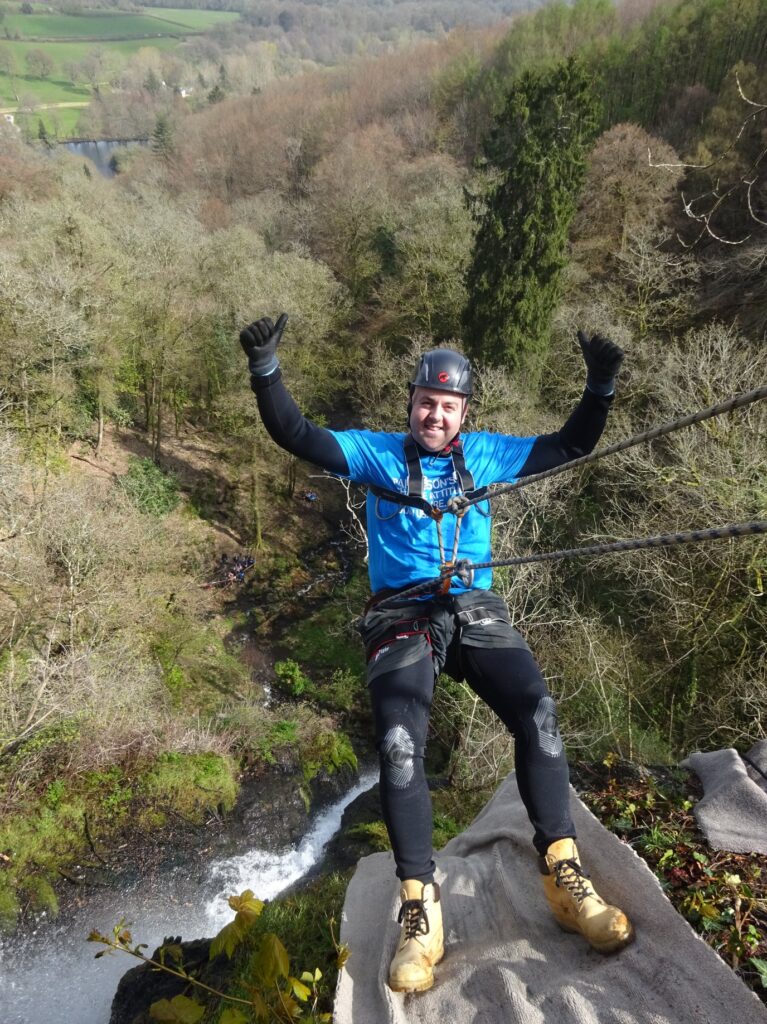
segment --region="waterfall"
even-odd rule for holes
[[[272,899],[296,881],[319,861],[327,843],[339,828],[344,810],[355,798],[375,785],[378,773],[368,772],[342,798],[317,816],[308,833],[296,846],[275,852],[257,849],[212,863],[201,876],[191,877],[187,868],[179,867],[160,877],[141,879],[120,890],[87,891],[82,903],[66,921],[50,921],[43,914],[33,932],[23,936],[0,939],[0,1022],[10,1024],[108,1024],[112,1000],[120,977],[138,962],[122,953],[93,959],[101,947],[86,942],[93,928],[107,935],[122,917],[132,931],[134,942],[147,942],[149,954],[169,935],[180,935],[187,940],[214,935],[233,915],[227,904],[228,896],[250,888],[259,899]]]
[[[114,177],[115,171],[113,160],[116,151],[132,146],[141,145],[147,145],[145,140],[83,140],[64,143],[67,150],[77,156],[82,157],[93,163],[101,174],[106,177]]]

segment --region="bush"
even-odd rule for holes
[[[351,671],[345,668],[340,668],[333,672],[331,679],[316,689],[316,699],[321,705],[335,711],[348,712],[366,696],[366,689],[360,673]]]
[[[298,663],[290,659],[275,663],[275,668],[279,688],[293,697],[299,697],[312,686],[311,681],[302,671]]]
[[[207,753],[186,755],[176,752],[166,752],[160,756],[141,782],[141,790],[154,801],[165,801],[181,814],[198,821],[206,810],[216,810],[220,807],[230,811],[238,794],[234,766],[229,759],[219,754]]]
[[[303,672],[299,664],[291,659],[275,663],[275,670],[278,680],[278,689],[295,698],[302,697],[332,712],[350,712],[365,692],[359,673],[344,667],[336,669],[330,677],[316,683]]]
[[[266,734],[255,746],[263,760],[268,764],[273,765],[277,763],[279,755],[287,749],[293,750],[298,740],[299,722],[294,719],[282,719],[273,723]]]
[[[301,752],[301,760],[305,780],[309,782],[323,771],[330,775],[346,766],[357,772],[358,762],[348,737],[342,732],[331,730],[318,732]]]
[[[163,614],[154,621],[154,634],[150,640],[150,648],[162,670],[164,683],[175,705],[189,712],[202,711],[208,714],[217,712],[220,706],[222,694],[235,699],[248,687],[248,670],[236,656],[226,651],[222,640],[210,626],[189,615],[180,612]]]
[[[576,559],[498,570],[494,585],[508,602],[514,622],[520,624],[558,701],[564,739],[570,753],[604,754],[607,749],[653,762],[672,760],[698,746],[748,746],[765,731],[765,613],[760,568],[766,541],[746,537],[738,542],[702,544],[591,559]],[[587,469],[537,484],[495,504],[494,556],[501,559],[521,554],[763,518],[765,503],[763,451],[767,411],[764,402],[608,458]],[[767,371],[764,351],[728,326],[712,324],[673,340],[621,338],[629,352],[604,444],[759,386]],[[562,336],[546,377],[554,408],[567,409],[580,386],[572,337]],[[505,405],[512,409],[514,390],[509,388]],[[616,336],[608,321],[599,328]],[[545,430],[548,414],[538,414]]]
[[[144,513],[160,517],[173,511],[179,503],[179,486],[175,475],[164,471],[149,458],[131,458],[128,471],[122,478],[120,482],[122,489],[136,507]]]
[[[443,674],[435,691],[431,723],[441,748],[449,752],[448,774],[452,785],[464,790],[471,790],[500,782],[514,766],[513,756],[514,748],[513,739],[504,725],[471,689],[466,683],[458,683]]]

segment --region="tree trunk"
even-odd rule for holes
[[[293,456],[289,456],[288,461],[288,466],[286,490],[287,497],[292,499],[295,493],[298,459]]]
[[[95,455],[98,459],[101,453],[104,435],[104,414],[102,392],[99,386],[97,404],[97,442],[95,450]]]
[[[164,366],[161,359],[159,373],[155,375],[155,397],[154,426],[152,440],[152,457],[155,464],[159,465],[160,461],[163,424],[164,377]]]
[[[249,506],[251,534],[253,538],[254,546],[255,550],[261,550],[263,545],[262,528],[262,519],[259,500],[258,483],[254,457],[254,459],[251,465],[249,495]]]
[[[22,396],[22,404],[24,419],[24,426],[28,431],[30,427],[29,395],[28,392],[28,379],[26,367],[23,367],[21,374]]]
[[[150,392],[150,384],[146,366],[142,375],[143,379],[143,389],[145,413],[145,432],[149,435],[151,428],[151,424],[152,402]]]
[[[174,389],[172,402],[174,418],[174,435],[177,440],[180,435],[181,407],[181,402],[178,391]]]

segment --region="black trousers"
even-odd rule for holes
[[[430,710],[437,675],[443,670],[457,680],[465,679],[474,692],[495,712],[515,738],[515,764],[518,787],[534,830],[533,844],[541,855],[557,839],[576,836],[569,808],[569,772],[557,722],[556,707],[531,651],[510,623],[504,603],[493,593],[472,591],[455,597],[450,595],[392,611],[369,612],[360,626],[368,652],[368,676],[381,770],[380,790],[383,814],[393,848],[398,877],[432,881],[434,873],[431,800],[424,770],[424,755]]]

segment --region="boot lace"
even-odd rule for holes
[[[398,924],[404,923],[404,938],[408,940],[414,938],[419,934],[425,935],[429,933],[429,920],[422,900],[406,900],[401,905],[398,917]]]
[[[588,896],[596,895],[586,880],[590,877],[583,870],[580,864],[574,859],[564,859],[556,862],[553,866],[557,887],[564,888],[580,903]]]

